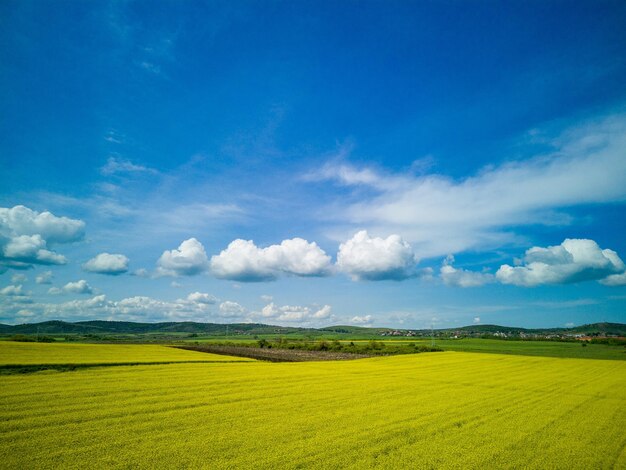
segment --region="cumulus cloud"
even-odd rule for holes
[[[85,222],[64,217],[58,217],[47,211],[39,213],[21,205],[10,208],[0,208],[0,234],[5,236],[26,235],[39,235],[50,243],[67,243],[80,240],[84,235]]]
[[[0,289],[0,295],[9,296],[19,296],[24,295],[22,285],[10,285]]]
[[[356,324],[371,324],[372,320],[372,316],[370,315],[366,315],[364,316],[353,316],[350,321],[351,323]]]
[[[189,294],[187,298],[189,301],[204,304],[215,304],[219,301],[216,297],[207,293],[194,292]]]
[[[355,190],[325,212],[338,221],[330,235],[338,239],[344,238],[347,231],[357,227],[402,234],[420,257],[433,257],[475,249],[492,249],[515,240],[516,236],[511,227],[534,224],[550,225],[571,223],[572,219],[564,210],[575,205],[623,201],[626,197],[626,113],[595,120],[564,131],[559,135],[544,138],[544,151],[532,158],[481,169],[473,176],[457,180],[438,174],[413,175],[384,173],[375,169],[352,166],[347,163],[331,163],[315,175],[318,180],[330,180]]]
[[[218,278],[245,282],[266,281],[273,280],[282,274],[306,277],[319,276],[324,276],[330,273],[331,267],[331,258],[315,243],[299,238],[283,240],[280,245],[274,245],[264,248],[257,247],[253,241],[238,239],[231,242],[225,250],[211,258],[211,271]]]
[[[52,279],[53,275],[52,271],[45,271],[36,276],[36,280],[35,278],[37,284],[51,284]]]
[[[469,287],[477,287],[489,283],[494,282],[494,276],[488,273],[471,271],[463,269],[454,268],[452,265],[454,262],[454,258],[452,255],[448,255],[440,269],[440,276],[444,283],[449,286],[454,286],[466,288]]]
[[[264,307],[260,313],[261,317],[267,320],[290,323],[294,322],[302,324],[308,324],[330,319],[332,309],[330,305],[325,305],[320,308],[314,308],[303,306],[292,306],[288,305],[282,306],[278,306],[272,302]]]
[[[92,287],[84,280],[80,280],[75,282],[69,282],[63,287],[63,291],[68,293],[85,294],[89,294],[93,293]]]
[[[246,313],[246,309],[237,302],[229,301],[224,301],[219,306],[219,310],[221,315],[227,317],[241,317]]]
[[[110,254],[105,252],[99,254],[82,265],[84,270],[90,272],[111,275],[118,275],[128,271],[128,267],[129,259],[125,256],[121,254]]]
[[[101,294],[85,299],[80,299],[57,303],[30,303],[28,309],[32,314],[28,321],[40,321],[52,319],[64,319],[75,321],[82,319],[97,319],[139,321],[209,321],[223,315],[212,311],[213,305],[199,301],[184,299],[178,299],[174,301],[164,301],[145,296],[138,296],[125,298],[116,301],[107,299],[105,295]],[[24,308],[19,301],[19,297],[12,297],[15,301],[3,304],[3,314],[5,318],[13,318],[14,322],[20,320],[19,310]]]
[[[528,287],[550,284],[567,284],[592,280],[603,280],[611,275],[623,273],[626,267],[615,251],[608,249],[601,249],[595,241],[587,239],[566,239],[562,244],[545,248],[541,247],[533,247],[527,250],[521,266],[502,265],[496,273],[497,279],[504,284],[509,284]],[[605,283],[611,281],[605,279]]]
[[[480,317],[474,317],[473,322],[475,324],[477,324],[481,322],[481,321]]]
[[[208,259],[203,245],[195,238],[191,238],[183,241],[177,249],[163,252],[157,263],[157,274],[174,276],[183,275],[195,275],[206,271],[209,265]]]
[[[25,296],[19,287],[11,286],[15,288],[2,297],[2,320],[13,323],[19,320],[18,312],[25,308],[23,303],[28,303],[28,311],[34,313],[28,321],[42,321],[56,319],[75,321],[86,319],[97,319],[133,321],[181,321],[222,322],[226,319],[231,322],[246,322],[261,321],[265,323],[310,326],[331,322],[334,318],[329,305],[319,306],[279,306],[272,304],[265,307],[262,312],[249,310],[244,306],[232,300],[220,301],[210,294],[198,292],[191,293],[185,298],[180,298],[173,301],[166,301],[146,296],[127,297],[120,300],[110,300],[103,294],[57,303],[45,303],[35,302]],[[64,293],[64,289],[52,288]]]
[[[84,235],[84,222],[64,217],[58,217],[48,212],[36,212],[24,206],[19,205],[12,208],[0,208],[0,265],[10,268],[17,269],[31,268],[34,264],[45,265],[53,265],[66,264],[67,260],[64,256],[49,249],[49,244],[60,243],[70,243],[81,239]]]
[[[402,280],[418,275],[415,267],[417,260],[411,246],[398,235],[390,235],[385,239],[377,237],[370,237],[367,231],[363,230],[358,232],[349,240],[340,245],[337,257],[337,265],[340,270],[349,274],[353,280]]]
[[[619,274],[614,274],[610,275],[604,279],[600,280],[600,283],[605,285],[608,286],[622,286],[626,285],[626,272]]]
[[[8,240],[4,246],[3,253],[6,258],[10,260],[22,261],[26,263],[47,265],[56,264],[58,265],[67,263],[66,258],[45,248],[47,243],[39,234],[30,236],[28,235],[22,235],[14,237]]]

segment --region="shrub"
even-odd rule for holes
[[[17,334],[7,338],[11,341],[22,342],[35,342],[36,340],[34,337],[21,334]]]

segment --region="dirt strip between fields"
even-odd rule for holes
[[[371,355],[346,353],[327,351],[313,351],[294,349],[263,348],[236,346],[205,345],[199,346],[173,346],[182,349],[217,354],[250,358],[264,361],[277,362],[291,362],[324,361],[351,360],[372,357]]]

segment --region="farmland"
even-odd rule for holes
[[[626,468],[626,362],[457,352],[442,352],[341,361],[296,363],[240,362],[182,363],[88,368],[67,372],[51,371],[0,376],[0,461],[5,468],[143,467],[243,468],[364,467],[465,468],[521,467],[536,468]],[[104,345],[85,345],[82,356],[99,355]],[[204,357],[205,353],[178,350],[182,353]],[[76,354],[66,358],[76,363]]]
[[[0,373],[21,369],[25,371],[56,368],[66,369],[71,367],[125,364],[158,364],[184,362],[201,362],[248,361],[244,358],[235,358],[219,355],[198,353],[157,345],[145,345],[71,344],[3,342],[0,345]]]
[[[626,347],[601,344],[586,344],[582,347],[583,343],[577,342],[547,341],[527,341],[469,338],[462,339],[444,339],[435,341],[435,345],[447,351],[474,352],[536,356],[580,358],[597,359],[609,359],[626,360]],[[432,341],[419,341],[416,343],[430,345]]]
[[[274,348],[319,350],[322,346],[337,353],[348,352],[372,355],[387,355],[413,353],[431,349],[450,351],[490,353],[536,356],[599,359],[626,360],[626,349],[623,345],[591,344],[579,342],[483,339],[477,338],[451,339],[438,339],[433,342],[429,340],[402,339],[368,340],[349,340],[336,341],[318,340],[314,341],[298,340],[290,340],[283,338],[276,338],[269,341],[265,340],[266,344]],[[179,344],[203,345],[209,348],[213,346],[225,345],[246,346],[250,348],[258,347],[259,341],[247,340],[224,341],[216,340],[188,340]]]

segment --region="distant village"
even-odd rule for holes
[[[380,336],[391,337],[420,337],[429,338],[433,336],[439,338],[451,339],[472,338],[520,339],[537,340],[588,341],[611,338],[621,340],[626,340],[626,338],[617,334],[603,333],[588,333],[544,332],[530,333],[523,331],[508,331],[454,330],[388,330],[380,333]]]

